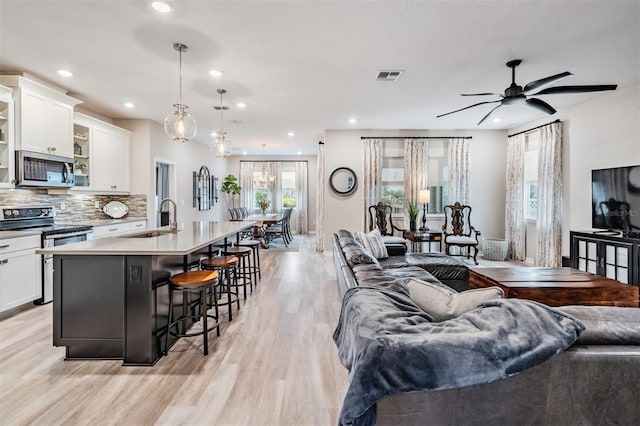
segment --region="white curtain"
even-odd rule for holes
[[[254,214],[253,182],[254,162],[240,162],[240,169],[239,184],[241,188],[239,206],[247,208],[249,214]]]
[[[291,217],[290,224],[292,232],[302,234],[308,234],[308,215],[307,211],[308,207],[307,197],[308,191],[308,163],[305,161],[294,162],[295,170],[295,174],[296,202],[296,206]]]
[[[519,134],[508,139],[506,182],[505,225],[505,236],[508,242],[508,257],[514,260],[525,260],[525,231],[524,208],[524,171],[525,149],[525,134]]]
[[[469,140],[462,138],[449,138],[448,151],[448,204],[454,204],[457,200],[461,204],[468,204],[469,192],[469,178],[468,174],[469,166]]]
[[[316,202],[317,206],[316,213],[316,251],[323,252],[324,248],[325,217],[324,213],[325,205],[325,167],[324,144],[321,140],[318,145],[317,168],[317,185]]]
[[[539,129],[538,166],[538,203],[536,227],[537,239],[535,262],[536,266],[551,267],[561,267],[561,231],[562,209],[562,179],[561,175],[562,135],[562,123],[553,123]]]
[[[428,139],[405,139],[404,144],[404,187],[405,207],[404,228],[408,229],[409,225],[408,204],[410,203],[420,208],[418,200],[419,190],[427,189],[428,163],[427,147]]]
[[[362,178],[363,184],[364,203],[363,220],[363,230],[367,231],[368,211],[368,207],[377,204],[381,199],[381,195],[382,151],[383,147],[382,139],[364,139],[363,142],[363,168],[364,174]]]
[[[282,162],[268,162],[263,164],[265,164],[265,168],[267,172],[267,176],[274,178],[272,182],[269,178],[268,189],[268,198],[269,206],[266,212],[273,213],[280,213],[283,211],[282,198]]]

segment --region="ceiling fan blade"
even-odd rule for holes
[[[485,121],[495,110],[502,106],[502,104],[500,104],[489,111],[477,124],[478,125],[479,125]]]
[[[461,94],[461,96],[481,96],[490,95],[497,96],[501,96],[503,95],[492,93],[475,93],[473,94]]]
[[[543,86],[556,82],[573,74],[567,71],[562,73],[551,76],[541,79],[533,81],[529,83],[524,87],[523,92],[526,93],[530,91],[535,90]]]
[[[578,86],[560,86],[552,87],[544,89],[534,95],[555,94],[570,94],[590,92],[605,91],[615,90],[617,87],[617,85],[582,85]]]
[[[439,118],[443,116],[455,113],[461,111],[477,106],[485,104],[493,103],[497,102],[501,102],[501,100],[496,100],[494,101],[487,101],[474,104],[463,108],[446,113],[436,116],[436,118]]]
[[[535,98],[529,98],[525,101],[527,105],[534,108],[549,114],[554,114],[556,111],[552,106],[545,102],[539,99]]]

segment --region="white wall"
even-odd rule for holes
[[[222,196],[211,210],[200,211],[193,207],[193,172],[199,170],[204,165],[208,167],[212,175],[220,178],[220,183],[227,172],[227,159],[216,158],[214,153],[206,146],[198,142],[192,141],[180,143],[171,140],[165,133],[162,125],[149,120],[115,120],[116,124],[134,132],[130,151],[131,159],[132,193],[146,193],[148,202],[147,217],[149,224],[155,224],[155,159],[168,161],[176,164],[176,194],[175,198],[178,208],[177,214],[179,223],[186,223],[194,221],[210,221],[225,220],[224,213],[226,210]]]
[[[238,177],[240,176],[240,161],[286,161],[308,161],[308,166],[308,228],[309,232],[315,232],[316,227],[317,193],[317,156],[233,156],[228,158],[228,172]]]
[[[563,211],[562,234],[562,256],[568,256],[570,252],[569,231],[591,230],[591,170],[640,164],[640,82],[619,88],[615,91],[595,96],[591,99],[551,116],[544,117],[509,130],[510,134],[559,119],[564,122],[563,141]]]
[[[331,246],[331,234],[342,228],[352,230],[362,230],[365,226],[365,214],[364,197],[362,191],[363,161],[362,137],[380,136],[385,137],[408,136],[472,136],[470,143],[470,204],[473,208],[472,224],[487,238],[504,238],[504,213],[506,162],[506,131],[450,130],[429,131],[423,130],[326,130],[325,135],[325,172],[326,180],[324,184],[325,196],[325,249],[329,250]],[[358,188],[353,194],[347,197],[338,196],[331,191],[328,185],[328,179],[332,171],[338,167],[348,167],[354,170],[358,179]],[[431,220],[427,226],[434,228]]]

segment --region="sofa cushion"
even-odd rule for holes
[[[440,283],[438,282],[440,281],[431,274],[425,270],[419,267],[407,266],[409,267],[402,268],[390,269],[384,270],[384,274],[392,276],[392,277],[405,279],[405,283],[408,279],[413,278],[428,282]]]
[[[375,229],[369,233],[360,232],[356,232],[354,235],[356,239],[365,249],[368,252],[377,259],[383,259],[389,257],[386,247],[383,241],[382,236],[379,231],[379,230]]]
[[[402,268],[409,266],[409,264],[406,259],[406,254],[401,256],[391,256],[385,259],[380,259],[379,262],[382,268],[385,270],[389,269]]]
[[[409,253],[404,256],[406,263],[411,266],[418,266],[424,269],[433,275],[441,281],[446,280],[459,280],[468,281],[468,267],[462,260],[442,253]],[[386,267],[382,265],[384,269]]]
[[[640,345],[640,309],[636,308],[631,308],[603,306],[564,306],[555,308],[578,319],[587,327],[578,339],[577,344],[586,345]]]
[[[353,238],[354,236],[352,232],[347,230],[341,229],[337,231],[336,234],[339,238],[344,237],[349,237]]]
[[[488,300],[504,298],[504,293],[502,289],[498,287],[491,287],[464,291],[459,293],[444,284],[424,281],[412,278],[407,281],[411,299],[426,312],[435,318],[439,321],[444,321],[458,316],[473,309],[481,303]]]

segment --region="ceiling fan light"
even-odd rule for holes
[[[177,110],[167,116],[164,121],[164,129],[167,135],[168,135],[175,141],[182,142],[186,142],[194,137],[197,131],[196,120],[184,110],[188,107],[181,105],[174,105]]]

